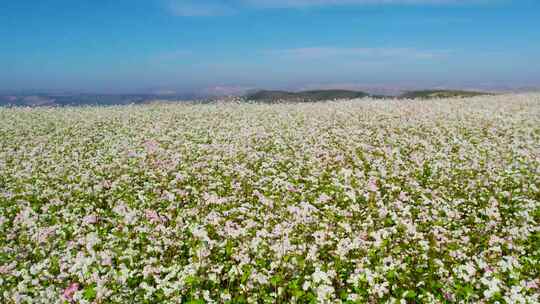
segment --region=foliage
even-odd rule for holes
[[[0,302],[87,303],[433,303],[539,303],[540,287],[540,95],[529,94],[421,101],[383,100],[290,104],[210,104],[204,105],[168,104],[116,107],[0,109]]]
[[[419,91],[410,91],[405,93],[400,96],[401,98],[416,99],[444,98],[473,97],[487,95],[492,95],[492,93],[472,91],[454,90],[421,90]]]
[[[273,91],[261,90],[248,95],[244,98],[249,101],[266,102],[303,102],[324,101],[342,99],[350,99],[361,98],[369,96],[367,93],[358,91],[342,90],[314,90],[297,92],[277,91]]]

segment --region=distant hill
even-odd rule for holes
[[[400,95],[400,98],[415,99],[421,99],[440,98],[463,97],[470,97],[486,95],[490,95],[493,93],[483,92],[472,91],[456,90],[419,90],[417,91],[410,91]]]
[[[456,90],[426,90],[410,91],[398,96],[373,95],[362,91],[344,90],[333,89],[331,90],[313,90],[294,92],[275,90],[262,90],[249,93],[241,98],[233,97],[219,96],[211,97],[193,94],[173,95],[149,94],[44,94],[37,93],[21,94],[0,94],[0,106],[28,106],[32,107],[45,106],[69,106],[92,105],[114,105],[143,104],[155,101],[166,102],[174,102],[190,100],[200,102],[212,102],[228,100],[244,100],[269,103],[280,102],[310,102],[343,99],[351,99],[367,97],[374,98],[396,98],[421,99],[455,97],[468,97],[492,94],[492,93]]]
[[[139,104],[149,103],[156,100],[169,101],[191,100],[196,99],[192,96],[182,95],[164,95],[142,94],[34,94],[30,95],[22,94],[21,95],[13,94],[9,95],[0,95],[0,106],[29,106],[33,107],[42,106],[68,106],[91,105],[116,105]]]
[[[292,101],[304,102],[309,101],[318,101],[340,99],[349,99],[360,98],[370,96],[369,94],[361,91],[339,90],[315,90],[296,92],[280,91],[266,90],[262,90],[246,95],[245,100],[265,102]]]
[[[270,101],[285,100],[294,99],[298,98],[297,94],[285,91],[269,90],[261,90],[247,95],[244,97],[248,100],[257,101]]]

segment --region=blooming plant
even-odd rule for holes
[[[120,107],[0,108],[0,303],[539,303],[540,296],[540,94],[522,94],[434,100],[362,100],[297,104],[158,104]]]

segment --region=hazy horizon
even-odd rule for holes
[[[178,94],[207,93],[211,95],[237,94],[251,89],[279,89],[292,90],[334,88],[380,91],[432,88],[503,90],[540,87],[540,2],[529,0],[520,1],[398,0],[385,1],[367,0],[337,0],[329,1],[275,0],[194,1],[154,0],[138,4],[130,1],[98,2],[61,1],[42,3],[31,1],[7,1],[3,6],[0,21],[0,66],[0,92],[35,91],[50,92],[113,93],[171,93]]]

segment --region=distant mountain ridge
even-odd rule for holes
[[[425,90],[409,91],[397,96],[376,95],[361,91],[331,89],[329,90],[311,90],[295,92],[276,90],[262,90],[251,92],[241,97],[227,96],[204,96],[192,94],[176,95],[146,94],[36,94],[10,94],[0,95],[0,106],[28,106],[32,107],[45,106],[73,106],[96,105],[116,105],[143,104],[156,101],[171,102],[189,101],[206,102],[211,102],[232,100],[237,101],[250,101],[267,103],[284,102],[312,102],[332,100],[344,100],[368,97],[373,98],[416,99],[442,98],[455,97],[470,97],[484,95],[489,95],[494,93],[457,90]]]
[[[474,91],[456,90],[418,90],[416,91],[410,91],[406,92],[399,96],[400,98],[415,99],[443,98],[462,97],[472,97],[486,95],[493,95],[493,93],[485,92]]]
[[[0,95],[0,106],[29,106],[33,107],[38,106],[69,106],[92,105],[117,105],[142,104],[158,100],[169,101],[194,100],[197,96],[187,95],[168,95],[146,94],[31,94],[12,94],[8,95]]]
[[[315,90],[295,92],[272,90],[262,90],[246,95],[245,99],[249,101],[270,102],[296,102],[294,101],[302,102],[331,100],[342,99],[351,99],[367,97],[376,98],[418,99],[438,98],[461,97],[470,97],[493,94],[491,93],[474,91],[454,90],[419,90],[406,92],[398,96],[376,95],[367,93],[362,91],[342,90]]]
[[[371,95],[363,91],[341,90],[311,90],[307,91],[293,92],[274,90],[261,90],[244,96],[246,100],[255,101],[271,102],[282,101],[318,101],[340,99],[350,99],[367,97]]]

